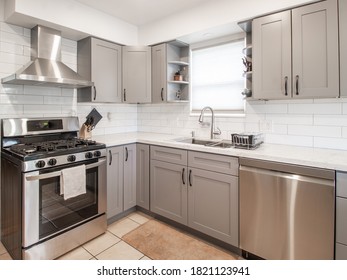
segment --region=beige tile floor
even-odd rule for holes
[[[109,225],[106,233],[88,242],[77,248],[58,258],[58,260],[149,260],[151,259],[122,240],[122,237],[126,234],[152,218],[140,212],[134,212],[123,218]],[[0,241],[0,260],[10,260],[11,258]]]

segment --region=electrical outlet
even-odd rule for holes
[[[260,120],[259,123],[259,128],[260,132],[267,133],[271,133],[273,130],[273,122],[270,120]]]

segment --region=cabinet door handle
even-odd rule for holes
[[[191,176],[192,172],[191,168],[189,171],[189,179],[188,177],[189,182],[189,186],[192,186]]]
[[[125,161],[128,161],[128,149],[129,148],[125,147],[126,155]]]
[[[109,151],[109,165],[111,165],[113,160],[112,153],[110,149]]]
[[[288,94],[288,76],[285,76],[284,80],[285,78],[284,90],[285,88],[285,96],[289,95]]]
[[[123,98],[126,103],[126,89],[124,89],[124,91]]]
[[[185,175],[184,177],[185,173],[185,168],[183,168],[182,173],[182,182],[184,186],[186,184],[185,179]]]
[[[299,75],[296,75],[296,95],[299,95]]]
[[[161,100],[164,101],[164,97],[163,94],[164,88],[161,88]]]
[[[93,86],[94,91],[94,95],[93,100],[96,100],[97,91],[96,90],[96,86]]]

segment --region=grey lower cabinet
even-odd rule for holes
[[[340,92],[341,96],[347,96],[347,79],[345,78],[347,75],[347,0],[339,0],[339,26],[340,58]]]
[[[347,173],[343,172],[337,172],[336,175],[336,236],[335,259],[340,260],[347,260],[347,222],[346,218],[347,212]]]
[[[150,210],[153,212],[175,221],[181,223],[208,235],[237,247],[238,243],[238,159],[233,157],[182,150],[163,147],[151,146],[151,158],[150,193],[151,197]]]
[[[119,146],[115,147],[107,148],[107,217],[108,219],[114,216],[123,212],[123,187],[124,159],[123,146]]]
[[[122,59],[123,63],[122,67],[123,94],[123,103],[151,103],[151,47],[143,46],[122,46]]]
[[[107,161],[108,162],[107,169],[107,219],[111,218],[135,206],[136,206],[136,144],[127,145],[108,148]]]
[[[322,97],[339,97],[339,67],[338,44],[338,13],[336,0],[327,0],[286,11],[254,19],[252,23],[252,36],[253,54],[252,58],[253,68],[253,96],[257,99],[315,98]]]
[[[149,180],[150,170],[149,165],[150,167],[149,154],[149,145],[143,144],[136,144],[136,205],[137,205],[149,211],[149,204],[150,200],[149,195]]]

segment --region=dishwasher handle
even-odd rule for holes
[[[272,170],[264,169],[257,167],[251,167],[242,165],[241,164],[239,168],[240,172],[240,176],[241,176],[241,172],[246,172],[258,174],[271,176],[273,177],[282,178],[288,180],[304,181],[306,182],[313,183],[321,185],[324,185],[328,187],[332,187],[336,186],[334,180],[327,179],[302,175],[298,175],[293,173],[289,173],[281,171]]]

